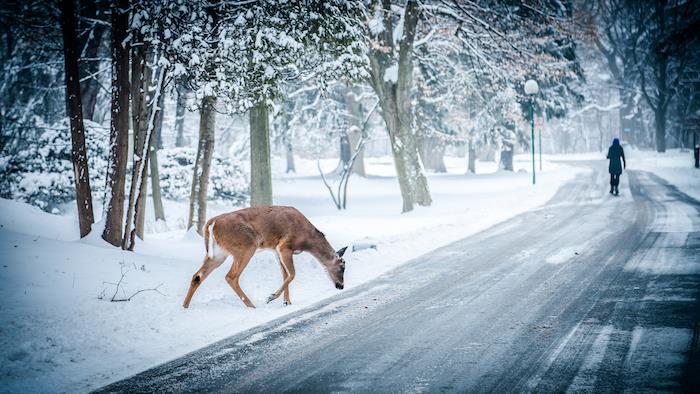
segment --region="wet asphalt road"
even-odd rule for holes
[[[700,295],[700,204],[650,173],[630,171],[623,175],[619,198],[607,194],[607,165],[603,162],[586,162],[594,170],[565,185],[549,203],[481,233],[429,253],[365,285],[340,294],[303,311],[224,340],[186,356],[100,389],[105,392],[521,392],[700,391]]]

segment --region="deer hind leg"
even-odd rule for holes
[[[195,292],[201,284],[212,271],[220,266],[225,261],[229,254],[221,254],[214,257],[205,256],[205,258],[202,267],[193,275],[188,292],[183,303],[183,308],[188,308],[191,300]]]
[[[283,272],[284,281],[281,287],[267,299],[268,303],[276,299],[284,292],[285,296],[285,304],[289,305],[291,302],[289,298],[289,291],[288,287],[295,276],[295,270],[293,262],[293,255],[292,250],[288,249],[289,248],[278,247],[277,250],[280,260]]]
[[[242,272],[246,267],[256,250],[253,246],[252,248],[242,251],[233,255],[234,259],[233,265],[226,276],[226,281],[247,307],[254,308],[255,307],[247,296],[239,286],[239,279]]]

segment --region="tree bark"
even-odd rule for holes
[[[142,156],[146,142],[148,127],[148,98],[147,94],[152,75],[151,69],[147,64],[151,52],[145,43],[132,48],[132,54],[131,75],[133,155],[131,184],[128,201],[125,228],[122,247],[129,250],[132,242],[131,226],[134,226],[135,235],[143,240],[143,232],[145,199],[137,199],[137,195],[147,195],[147,184],[144,179],[140,179],[142,168],[142,162],[149,159]],[[147,167],[143,165],[143,170],[147,171]]]
[[[135,235],[143,239],[144,229],[145,211],[147,196],[148,175],[150,154],[149,150],[155,146],[156,140],[156,122],[158,114],[158,105],[165,81],[165,68],[158,65],[160,53],[158,48],[145,43],[140,46],[140,52],[136,52],[134,62],[141,62],[141,75],[133,79],[139,82],[138,95],[138,115],[134,120],[134,160],[132,174],[132,179],[127,210],[123,247],[128,250],[133,250],[135,243]],[[133,225],[133,230],[129,227]]]
[[[61,10],[61,20],[63,40],[67,102],[67,111],[70,119],[71,139],[72,148],[71,152],[74,174],[74,179],[76,191],[76,200],[78,211],[80,234],[82,238],[88,234],[94,221],[87,155],[85,140],[85,131],[83,122],[78,61],[79,54],[77,46],[75,8],[73,0],[63,0]]]
[[[251,108],[249,113],[250,133],[251,171],[250,191],[251,199],[251,206],[272,205],[272,192],[271,171],[270,154],[268,109],[265,102],[261,101]]]
[[[161,141],[160,134],[161,136],[164,113],[164,86],[162,86],[161,92],[159,97],[158,104],[155,127],[153,131],[156,135],[156,142],[155,146],[151,146],[149,150],[150,154],[149,164],[151,181],[152,197],[154,208],[155,219],[165,221],[165,217],[162,198],[159,175],[159,170],[157,153],[160,148],[157,141]]]
[[[198,233],[202,235],[202,226],[206,223],[207,195],[209,176],[214,149],[216,122],[216,114],[215,109],[216,97],[212,96],[207,96],[202,99],[200,111],[199,140],[197,154],[195,161],[190,199],[190,209],[188,221],[188,229],[194,226]]]
[[[414,0],[409,0],[405,8],[403,34],[398,51],[398,65],[394,61],[394,53],[391,2],[387,0],[382,0],[384,30],[378,33],[379,44],[370,51],[371,78],[370,83],[378,97],[380,106],[390,139],[393,157],[403,201],[402,213],[413,210],[415,204],[427,206],[432,202],[422,164],[418,152],[416,138],[412,125],[413,116],[410,96],[412,84],[412,50],[418,18],[418,3]],[[396,80],[392,74],[387,75],[387,70],[392,70],[397,66]]]
[[[82,31],[89,30],[86,39],[81,41],[81,47],[82,57],[86,58],[83,67],[81,67],[81,79],[86,78],[81,84],[83,115],[85,119],[94,120],[96,100],[100,87],[95,74],[99,71],[100,62],[95,60],[98,56],[99,47],[102,43],[102,39],[105,28],[101,23],[95,22],[98,18],[97,9],[99,2],[95,1],[81,1],[81,15],[85,19],[80,24]]]
[[[122,222],[124,211],[124,193],[127,167],[128,153],[129,107],[129,48],[122,45],[127,36],[128,24],[128,15],[126,11],[129,7],[129,0],[118,0],[112,10],[111,42],[112,60],[112,92],[110,136],[110,159],[107,176],[107,182],[105,202],[105,225],[102,236],[104,240],[115,246],[121,246],[123,237],[122,230]]]
[[[184,120],[186,109],[186,95],[184,87],[177,88],[176,116],[175,121],[175,133],[176,137],[175,146],[178,147],[183,147],[187,146],[188,142],[184,134]]]

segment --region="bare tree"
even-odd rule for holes
[[[85,132],[83,121],[78,63],[79,55],[77,45],[75,9],[73,0],[63,0],[61,10],[61,21],[63,37],[67,106],[67,110],[70,121],[72,149],[71,153],[73,166],[80,231],[81,238],[85,236],[90,232],[94,219],[91,191],[89,180],[89,174],[87,154],[85,143]]]

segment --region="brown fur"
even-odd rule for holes
[[[344,252],[344,248],[337,254],[327,241],[323,233],[316,229],[303,214],[293,207],[277,206],[263,206],[243,209],[211,218],[204,227],[204,239],[207,252],[202,267],[193,276],[189,290],[183,304],[187,309],[195,291],[212,271],[220,266],[230,254],[233,258],[233,263],[225,279],[247,307],[254,307],[239,285],[238,280],[250,259],[258,249],[273,249],[277,252],[284,281],[282,286],[268,298],[268,302],[275,299],[284,291],[285,304],[291,304],[288,287],[295,275],[292,255],[308,251],[323,265],[337,288],[342,289],[345,263],[341,257]],[[210,244],[215,245],[213,250],[209,250]]]

